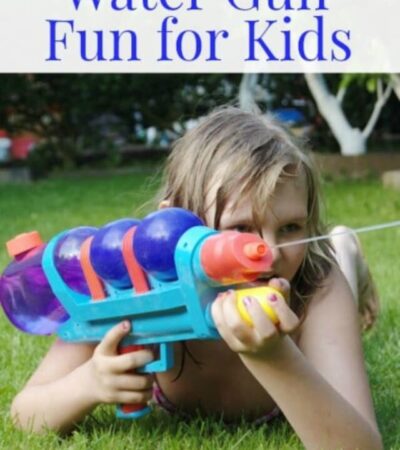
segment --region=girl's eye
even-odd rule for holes
[[[229,229],[236,231],[246,233],[250,233],[254,232],[254,228],[249,224],[238,224]]]
[[[280,232],[284,234],[296,233],[297,232],[301,230],[302,230],[303,227],[301,225],[294,223],[290,223],[280,228]]]

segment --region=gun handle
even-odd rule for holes
[[[151,408],[146,404],[124,404],[118,406],[116,414],[118,418],[127,419],[138,419],[142,417],[151,412]],[[119,348],[119,353],[123,354],[144,349],[146,347],[142,345],[128,345]]]

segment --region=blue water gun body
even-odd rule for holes
[[[58,326],[56,332],[61,339],[68,342],[100,342],[108,330],[123,320],[132,321],[131,333],[123,339],[122,346],[134,351],[146,345],[159,345],[158,359],[140,368],[141,373],[166,371],[173,366],[173,343],[192,339],[218,339],[219,335],[210,314],[210,307],[218,293],[230,286],[255,280],[262,272],[269,269],[271,262],[271,254],[265,242],[256,235],[231,231],[219,232],[203,225],[198,218],[188,211],[178,208],[168,208],[151,214],[135,226],[123,225],[123,234],[117,246],[113,243],[104,253],[103,261],[96,256],[96,250],[106,242],[101,229],[85,240],[81,245],[79,259],[89,289],[90,295],[71,288],[57,265],[57,250],[70,231],[61,233],[50,240],[43,250],[41,265],[52,291],[69,315]],[[116,283],[108,273],[111,267],[108,250],[118,254],[128,275],[123,283]],[[117,416],[125,418],[140,417],[148,412],[146,405],[123,405],[118,411]],[[121,230],[121,223],[117,221],[104,230],[115,239],[115,229]]]
[[[147,274],[149,290],[138,294],[134,288],[118,289],[105,283],[106,295],[104,299],[94,301],[89,297],[78,293],[67,286],[57,271],[53,256],[58,240],[62,238],[63,234],[54,237],[48,244],[44,253],[42,264],[53,291],[71,317],[58,328],[57,333],[62,340],[73,342],[96,342],[101,340],[108,330],[122,320],[131,320],[134,325],[132,334],[125,338],[125,344],[160,344],[168,349],[172,342],[194,339],[214,339],[219,337],[206,308],[215,298],[220,289],[214,283],[210,284],[200,262],[199,251],[203,240],[217,232],[205,227],[195,227],[186,232],[177,245],[175,252],[177,279],[173,281],[163,281]],[[169,357],[153,362],[143,367],[144,372],[167,370],[173,366],[171,351],[162,352]]]

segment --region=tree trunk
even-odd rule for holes
[[[269,104],[272,99],[271,93],[259,83],[260,77],[265,81],[269,78],[267,74],[261,75],[253,73],[246,73],[243,74],[239,90],[239,100],[240,108],[245,111],[257,113],[269,109]],[[261,110],[257,102],[262,102],[263,105]]]
[[[249,112],[254,112],[258,110],[258,107],[255,98],[255,88],[257,84],[258,78],[258,74],[246,73],[242,77],[239,90],[239,105],[242,110]]]
[[[351,127],[342,109],[340,100],[331,94],[322,74],[317,74],[307,73],[305,77],[310,90],[317,104],[319,111],[327,122],[334,136],[340,145],[341,153],[347,156],[364,154],[366,151],[366,138],[363,134],[360,129]]]
[[[391,74],[390,78],[391,78],[392,85],[395,93],[398,99],[400,100],[400,74]]]

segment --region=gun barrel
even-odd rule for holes
[[[261,273],[269,270],[272,262],[272,254],[267,244],[259,236],[249,233],[243,233],[235,231],[224,231],[206,239],[201,249],[201,264],[206,275],[211,279],[222,284],[231,284],[255,280]]]

